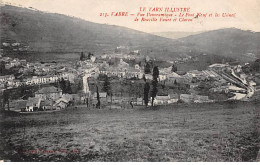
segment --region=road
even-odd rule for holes
[[[247,94],[245,95],[239,95],[239,93],[235,93],[236,95],[237,96],[230,98],[233,99],[245,101],[249,101],[247,100],[253,96],[255,91],[253,86],[248,85],[247,81],[246,80],[242,80],[239,76],[238,77],[232,68],[231,72],[231,75],[227,74],[223,69],[221,72],[222,77],[230,82],[246,89],[247,90]]]

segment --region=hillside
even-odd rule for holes
[[[186,37],[191,35],[195,35],[198,34],[203,33],[203,31],[195,32],[180,32],[171,31],[167,32],[153,32],[152,34],[163,37],[173,39],[178,39]]]
[[[222,29],[203,33],[186,37],[179,40],[180,44],[181,45],[193,48],[199,48],[202,52],[206,52],[232,58],[237,59],[241,61],[253,61],[260,57],[260,32],[245,31],[233,28],[228,28],[230,29]]]
[[[162,49],[172,47],[172,40],[152,35],[147,33],[141,32],[123,27],[94,23],[75,18],[57,14],[53,14],[10,6],[3,6],[1,9],[1,41],[3,42],[7,41],[20,42],[28,44],[31,51],[50,52],[72,52],[89,51],[97,53],[102,53],[108,51],[113,51],[116,47],[121,45],[130,46],[134,48],[143,49],[143,48],[148,49],[157,48]]]
[[[211,31],[192,35],[179,39],[175,40],[154,35],[123,27],[112,25],[94,23],[77,18],[58,14],[54,14],[6,5],[1,7],[1,12],[0,16],[1,22],[1,49],[4,49],[4,53],[17,55],[32,52],[35,54],[40,54],[44,56],[43,52],[54,53],[78,53],[82,51],[98,54],[113,52],[117,46],[128,46],[132,49],[137,49],[141,50],[141,54],[164,59],[174,60],[175,58],[189,56],[198,56],[203,54],[218,55],[225,57],[237,59],[244,62],[255,60],[259,55],[259,33],[234,29],[227,29]],[[12,45],[4,46],[3,43],[8,43]],[[18,46],[14,43],[22,43]]]

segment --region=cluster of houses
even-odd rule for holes
[[[100,74],[104,74],[110,77],[114,76],[122,78],[134,78],[141,79],[144,73],[141,68],[138,64],[134,64],[136,65],[134,67],[130,67],[128,63],[125,62],[121,59],[120,58],[120,63],[116,66],[111,67],[105,62],[103,62],[100,66]]]
[[[19,66],[26,65],[27,61],[23,59],[21,60],[20,60],[17,58],[11,59],[13,58],[7,57],[1,57],[0,60],[0,62],[4,62],[5,66],[5,69],[9,69],[13,67],[17,67]]]
[[[8,85],[15,80],[15,79],[14,75],[7,75],[3,76],[0,76],[0,88],[4,88]]]
[[[8,50],[17,51],[25,51],[29,50],[29,48],[28,44],[24,43],[17,42],[13,40],[7,39],[4,40],[6,41],[2,43],[2,47],[3,47]]]
[[[49,110],[58,110],[63,109],[69,106],[81,101],[81,98],[76,94],[63,94],[62,90],[53,86],[48,86],[50,87],[44,87],[39,90],[35,92],[35,96],[33,97],[29,97],[28,100],[17,100],[16,102],[18,106],[17,108],[21,110],[23,112],[42,111]]]
[[[49,84],[54,83],[62,79],[67,80],[73,83],[76,78],[82,78],[83,88],[82,90],[85,92],[85,96],[83,97],[78,94],[63,94],[60,89],[53,87],[45,87],[36,92],[35,97],[30,98],[26,101],[19,101],[25,103],[20,107],[24,111],[46,110],[55,109],[62,109],[70,105],[75,102],[82,102],[91,105],[96,105],[97,95],[94,91],[91,95],[86,95],[89,91],[88,86],[88,78],[91,77],[95,79],[101,74],[106,75],[109,77],[117,77],[125,79],[132,79],[130,78],[141,79],[144,77],[149,80],[153,78],[152,73],[148,74],[144,74],[144,66],[140,66],[140,63],[132,64],[125,62],[130,59],[143,59],[138,50],[132,51],[129,52],[127,47],[116,47],[116,53],[108,55],[106,54],[100,56],[100,58],[93,56],[89,59],[77,61],[76,63],[68,62],[70,63],[31,63],[24,61],[26,60],[13,59],[1,56],[0,61],[5,62],[5,68],[9,69],[16,66],[20,67],[19,72],[21,77],[16,77],[13,75],[0,76],[0,88],[13,88],[24,84],[29,86],[34,85]],[[227,83],[227,79],[224,79],[222,73],[223,69],[228,69],[237,74],[239,79],[246,82],[247,76],[243,73],[240,64],[231,68],[228,64],[213,64],[206,70],[199,71],[197,70],[191,70],[184,74],[178,74],[172,71],[172,67],[164,68],[159,68],[159,82],[167,86],[174,84],[188,84],[192,90],[197,88],[200,82],[212,80],[212,86],[209,90],[209,92],[225,92],[223,93],[235,92],[246,93],[246,89],[235,86],[231,83]],[[168,95],[157,95],[153,103],[156,105],[163,105],[175,103],[180,100],[186,103],[190,103],[213,102],[207,96],[197,95],[191,91],[190,94],[178,94],[168,93]],[[121,104],[128,104],[131,102],[132,105],[144,105],[143,98],[126,98],[119,96],[108,97],[106,93],[100,92],[99,97],[104,104],[110,103]],[[114,58],[119,61],[112,64],[107,63]],[[151,60],[147,56],[146,61]],[[121,53],[127,51],[129,53]]]
[[[9,57],[0,57],[1,66],[4,62],[5,66],[6,71],[7,70],[14,67],[19,67],[17,73],[17,74],[16,78],[13,74],[9,75],[0,76],[0,89],[8,88],[6,89],[15,88],[24,85],[31,85],[48,84],[56,82],[62,78],[71,82],[72,83],[74,83],[74,80],[80,73],[81,75],[80,71],[76,70],[73,64],[51,63],[32,63],[26,62],[26,60],[13,59]]]

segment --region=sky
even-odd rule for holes
[[[124,26],[129,28],[146,32],[160,32],[177,31],[188,32],[205,31],[232,27],[247,30],[260,32],[260,0],[3,0],[1,2],[23,7],[31,7],[41,11],[56,13],[77,17],[91,22],[114,25]],[[151,7],[190,8],[190,13],[220,13],[220,14],[225,13],[235,14],[235,17],[227,18],[220,17],[204,18],[200,17],[190,22],[138,22],[134,21],[135,16],[121,17],[106,17],[100,16],[100,13],[123,12],[127,12],[135,14],[139,13],[140,7],[145,7],[147,8]]]

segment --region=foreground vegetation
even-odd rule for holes
[[[239,103],[192,104],[194,105],[181,104],[170,106],[161,106],[149,108],[119,109],[88,109],[85,107],[69,108],[63,111],[28,114],[7,113],[1,114],[2,118],[0,122],[1,130],[0,159],[15,161],[255,161],[259,147],[259,119],[260,113],[259,106],[259,102]]]

